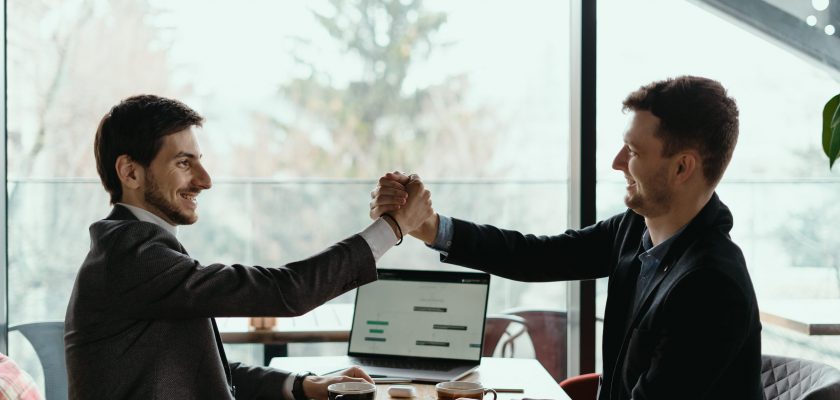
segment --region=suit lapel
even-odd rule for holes
[[[217,347],[221,358],[229,388],[233,388],[232,376],[230,366],[226,357],[224,349],[223,344],[216,322],[214,318],[210,318],[216,342]]]
[[[624,361],[628,343],[633,329],[639,324],[641,319],[652,305],[650,304],[652,295],[656,292],[666,276],[672,275],[672,270],[679,267],[680,258],[695,240],[699,232],[708,229],[720,229],[728,232],[731,227],[731,217],[721,219],[720,214],[721,208],[726,209],[715,192],[710,200],[676,240],[663,259],[654,278],[637,306],[626,308],[631,316],[625,322],[625,329],[620,347],[616,356],[609,384],[608,392],[612,398],[618,398],[621,385],[615,382],[619,381],[620,367]],[[644,229],[640,227],[638,239],[632,238],[638,241],[640,250],[637,251],[627,272],[621,275],[621,282],[631,283],[635,286],[641,263],[638,258],[641,253],[641,233]],[[622,287],[621,292],[625,301],[633,302],[632,291]],[[713,228],[717,224],[718,228]]]
[[[655,293],[658,287],[671,269],[671,264],[666,264],[663,262],[657,269],[652,282],[645,288],[645,292],[641,296],[640,301],[636,304],[633,313],[630,326],[632,328],[638,323],[644,311],[645,311],[649,308],[648,304],[649,298],[654,293]]]
[[[222,360],[226,377],[229,387],[232,387],[232,379],[230,367],[225,354],[223,345],[217,325],[214,318],[210,318],[214,335],[219,353]],[[118,204],[116,204],[105,220],[131,220],[135,221],[139,220],[135,216],[129,209]],[[188,252],[180,242],[176,240],[179,247],[179,251],[183,254],[189,256]]]
[[[695,218],[690,221],[688,225],[671,246],[657,269],[654,279],[643,294],[640,300],[634,309],[630,324],[628,328],[625,340],[628,340],[629,334],[650,307],[650,298],[657,290],[666,276],[670,273],[673,268],[678,266],[679,259],[696,239],[699,233],[711,227],[718,213],[720,202],[718,197],[715,193],[707,204],[701,210]]]

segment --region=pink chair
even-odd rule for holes
[[[569,395],[572,400],[596,400],[598,393],[598,389],[601,375],[598,373],[589,373],[572,377],[571,377],[560,382],[560,387]]]
[[[558,383],[567,377],[566,363],[567,315],[564,310],[544,309],[530,309],[520,308],[507,311],[504,313],[524,318],[527,328],[527,332],[534,346],[536,358]]]
[[[487,357],[493,356],[497,347],[501,345],[501,357],[514,357],[514,340],[524,334],[526,330],[525,319],[514,315],[496,314],[494,315],[488,315],[486,319],[484,334],[484,343],[482,351],[482,356]]]

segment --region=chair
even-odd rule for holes
[[[537,359],[558,383],[567,377],[566,362],[567,318],[566,311],[543,309],[513,309],[505,313],[518,316],[525,320],[528,334],[532,341]]]
[[[50,321],[23,324],[10,327],[9,332],[18,331],[30,342],[36,353],[43,368],[45,385],[45,398],[51,400],[66,400],[68,396],[68,388],[64,344],[64,321]]]
[[[482,356],[487,357],[492,357],[501,341],[501,357],[514,357],[514,340],[523,335],[527,329],[524,318],[513,315],[497,314],[495,315],[488,315],[486,319],[484,334],[484,345],[482,351]]]
[[[560,382],[560,386],[569,396],[573,400],[596,400],[597,398],[600,379],[601,375],[598,373],[589,373],[568,378]]]
[[[766,400],[833,400],[840,399],[840,371],[830,366],[818,362],[801,359],[770,355],[762,355],[762,361],[761,376]]]

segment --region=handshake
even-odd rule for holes
[[[375,220],[385,213],[392,218],[384,218],[391,226],[398,238],[402,240],[403,235],[410,234],[430,245],[435,239],[438,227],[438,217],[432,207],[431,194],[425,187],[419,176],[415,174],[408,175],[395,171],[380,178],[377,187],[371,192],[370,215],[371,219]]]

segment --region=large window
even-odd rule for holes
[[[761,307],[769,301],[802,298],[840,298],[840,276],[834,222],[839,211],[836,201],[840,186],[837,168],[830,174],[820,141],[822,107],[831,96],[837,93],[837,71],[826,64],[815,62],[751,29],[706,7],[686,1],[657,0],[643,3],[601,0],[598,13],[598,202],[599,218],[605,218],[623,210],[624,180],[620,173],[610,170],[611,162],[621,143],[629,118],[621,113],[621,102],[630,92],[651,81],[686,74],[706,76],[721,81],[739,104],[741,129],[734,157],[718,189],[721,200],[731,208],[735,221],[732,238],[743,250]],[[762,352],[815,359],[840,367],[840,339],[829,337],[809,337],[764,322]],[[605,300],[606,281],[599,285],[599,304]]]
[[[200,222],[180,230],[180,240],[198,261],[275,265],[307,256],[367,226],[368,193],[381,173],[396,169],[419,173],[429,184],[437,212],[540,234],[556,233],[567,227],[569,15],[568,3],[545,0],[522,3],[503,1],[415,1],[411,0],[280,2],[117,0],[8,0],[9,324],[43,320],[62,320],[76,272],[88,249],[87,226],[109,213],[108,198],[96,176],[92,148],[97,121],[119,100],[137,93],[153,93],[180,99],[208,118],[199,136],[215,188],[201,196]],[[524,284],[493,278],[490,312],[517,306],[565,307],[565,284]],[[382,259],[379,266],[395,268],[450,268],[439,263],[437,254],[409,239]],[[30,349],[15,335],[10,337],[10,354],[32,372],[38,370]],[[347,294],[335,301],[352,302]]]

